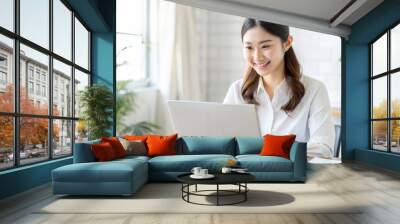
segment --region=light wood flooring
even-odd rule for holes
[[[302,223],[306,224],[321,223],[359,223],[400,224],[400,174],[372,167],[358,163],[347,163],[332,165],[309,165],[308,183],[317,183],[350,203],[354,201],[361,201],[367,204],[360,213],[352,214],[233,214],[38,214],[33,212],[39,207],[54,200],[50,187],[46,185],[4,200],[0,202],[0,223],[10,223],[46,224],[55,223],[114,224],[178,224],[182,223],[201,224],[215,224],[226,223],[233,224],[244,223],[248,224],[259,223]]]

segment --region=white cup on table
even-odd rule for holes
[[[200,176],[207,176],[208,174],[208,169],[201,169],[200,172]]]
[[[196,167],[192,168],[191,172],[195,175],[198,176],[202,175],[201,174],[202,167]]]

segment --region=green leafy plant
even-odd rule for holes
[[[159,129],[159,126],[153,123],[147,121],[143,121],[130,125],[126,124],[123,119],[127,114],[131,112],[135,112],[136,108],[138,107],[135,101],[136,94],[128,88],[131,81],[117,81],[117,100],[116,104],[117,110],[117,135],[123,134],[127,134],[142,135],[148,133],[152,133],[158,129]]]
[[[79,104],[82,109],[82,114],[81,118],[84,120],[86,125],[88,129],[89,139],[96,139],[101,137],[110,136],[110,130],[112,126],[113,104],[113,96],[112,92],[109,88],[104,85],[100,84],[96,84],[85,88],[80,94],[80,100]]]

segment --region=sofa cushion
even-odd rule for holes
[[[126,151],[126,155],[135,155],[146,156],[147,154],[147,152],[146,143],[140,140],[127,140],[123,138],[119,138],[120,141]]]
[[[198,136],[184,136],[186,137],[181,137],[177,143],[177,153],[180,154],[190,155],[211,154],[218,154],[235,155],[235,139],[232,137],[220,137]]]
[[[102,142],[106,142],[110,143],[114,151],[117,158],[121,158],[126,156],[126,152],[123,146],[117,137],[104,137],[100,139]]]
[[[95,162],[96,160],[92,151],[91,150],[91,145],[94,144],[98,144],[102,141],[98,140],[92,140],[94,141],[89,141],[85,142],[75,143],[74,151],[73,156],[73,162],[76,163]]]
[[[278,156],[283,157],[287,159],[290,159],[290,150],[293,143],[295,141],[296,135],[292,134],[288,135],[274,135],[266,134],[264,137],[264,142],[263,147],[260,153],[260,155],[265,156]]]
[[[91,149],[97,161],[101,161],[100,162],[113,160],[117,158],[119,158],[118,157],[115,152],[115,151],[110,143],[106,142],[104,142],[97,144],[93,144],[91,145]]]
[[[227,162],[227,161],[231,159],[236,159],[230,155],[222,155],[210,154],[208,155],[184,155],[164,156],[154,157],[149,160],[149,170],[153,172],[156,171],[171,172],[169,171],[180,172],[190,172],[193,167],[202,167],[208,169],[213,172],[219,171]]]
[[[130,161],[124,160],[119,160],[104,162],[80,163],[72,164],[60,167],[52,171],[53,181],[64,182],[127,182],[132,181],[132,177],[134,172],[142,172],[148,169],[144,169],[145,166],[147,166],[146,162],[136,159],[131,159]],[[147,175],[147,173],[143,173],[143,175]]]
[[[247,168],[249,172],[292,172],[293,170],[293,163],[289,160],[282,157],[272,156],[249,155],[239,155],[235,157],[238,161],[241,168]]]
[[[177,134],[173,134],[175,135],[165,136],[151,135],[147,137],[146,143],[147,143],[148,152],[147,155],[152,157],[156,156],[171,155],[175,155],[176,153],[176,146]]]
[[[258,154],[260,153],[263,146],[263,138],[261,137],[236,137],[237,146],[236,151],[236,155],[251,154]]]

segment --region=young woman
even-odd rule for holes
[[[283,135],[296,134],[296,141],[307,142],[307,154],[309,158],[317,156],[331,159],[333,152],[334,138],[335,134],[331,116],[330,104],[326,88],[321,82],[301,74],[299,63],[292,47],[293,38],[289,33],[289,27],[249,18],[244,21],[241,32],[244,57],[248,65],[243,79],[235,81],[230,87],[223,103],[234,104],[256,104],[262,134]]]

